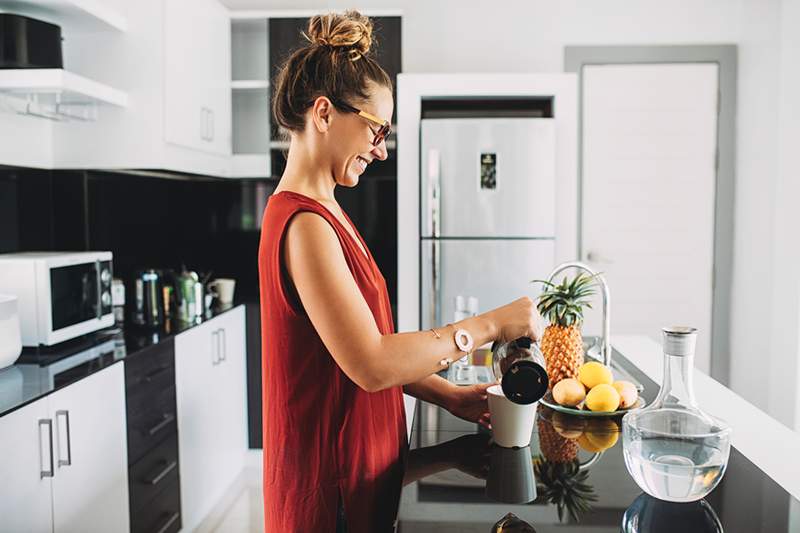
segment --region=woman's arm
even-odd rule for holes
[[[430,331],[381,335],[372,314],[349,269],[335,231],[324,218],[314,213],[300,212],[290,221],[284,241],[284,258],[288,272],[307,314],[328,350],[345,374],[364,390],[376,391],[395,386],[415,383],[442,369],[442,359],[456,360],[464,355],[455,345],[453,338],[456,328],[464,328],[473,336],[476,347],[498,338],[528,336],[538,337],[538,316],[531,300],[526,297],[487,313],[461,321],[453,326],[436,328],[440,338]]]
[[[437,375],[431,375],[419,381],[405,385],[403,388],[405,393],[423,401],[435,404],[448,409],[449,400],[453,397],[458,386]]]

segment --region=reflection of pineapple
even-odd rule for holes
[[[546,363],[550,388],[564,378],[577,378],[579,369],[583,362],[583,344],[580,330],[583,320],[583,309],[592,305],[585,299],[593,294],[594,277],[581,273],[570,281],[565,277],[561,284],[557,285],[547,281],[537,280],[545,285],[537,306],[540,313],[549,323],[542,338],[541,347]]]
[[[579,521],[579,514],[590,509],[590,503],[597,499],[591,486],[587,484],[588,476],[588,471],[581,471],[577,460],[578,446],[576,440],[565,438],[558,434],[550,421],[544,419],[541,407],[537,422],[540,448],[542,455],[534,458],[534,464],[536,480],[544,486],[539,490],[541,495],[546,502],[556,505],[560,522],[566,510],[573,521]]]

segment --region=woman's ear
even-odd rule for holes
[[[327,132],[330,126],[333,116],[334,107],[330,100],[324,96],[320,96],[315,99],[311,109],[312,120],[315,127],[318,132],[323,133]]]

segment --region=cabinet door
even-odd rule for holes
[[[225,429],[224,433],[225,439],[223,463],[225,466],[223,475],[227,484],[232,483],[243,468],[245,452],[247,448],[247,415],[245,329],[245,307],[241,306],[220,317],[219,331],[221,336],[222,358],[220,369],[222,375],[219,381],[220,406],[224,416]]]
[[[167,142],[203,151],[228,154],[230,143],[230,21],[223,7],[215,0],[169,0],[164,3],[165,110],[165,138]]]
[[[55,474],[52,485],[54,532],[96,532],[129,531],[129,524],[124,363],[118,363],[52,394],[49,398],[49,411],[53,422]]]
[[[218,387],[220,376],[218,319],[214,319],[175,337],[176,400],[178,419],[178,433],[181,489],[181,505],[184,529],[192,531],[208,513],[228,487],[222,484],[224,467],[220,460],[221,451],[227,438],[224,434],[225,417],[220,402],[224,396]]]
[[[51,479],[48,475],[53,471],[51,420],[48,418],[47,397],[6,415],[0,418],[0,481],[0,530],[11,531],[52,532]]]
[[[210,124],[207,125],[209,138],[207,150],[223,155],[231,155],[232,149],[232,99],[230,83],[231,78],[231,23],[226,9],[216,1],[210,1],[209,5],[208,38],[210,48],[207,60],[208,86],[209,96],[208,107],[210,111]]]

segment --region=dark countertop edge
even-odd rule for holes
[[[228,312],[246,304],[244,303],[237,303],[223,309],[220,309],[211,316],[198,323],[190,324],[185,328],[177,332],[168,334],[159,338],[159,342],[140,347],[129,353],[127,351],[127,335],[126,338],[126,353],[125,357],[120,358],[103,367],[96,370],[62,387],[52,389],[30,398],[19,403],[12,407],[0,412],[0,418],[1,418],[44,398],[64,388],[68,387],[102,371],[152,348],[152,347],[175,338],[179,334],[186,332],[211,320]],[[147,331],[136,331],[137,334],[147,334]]]

